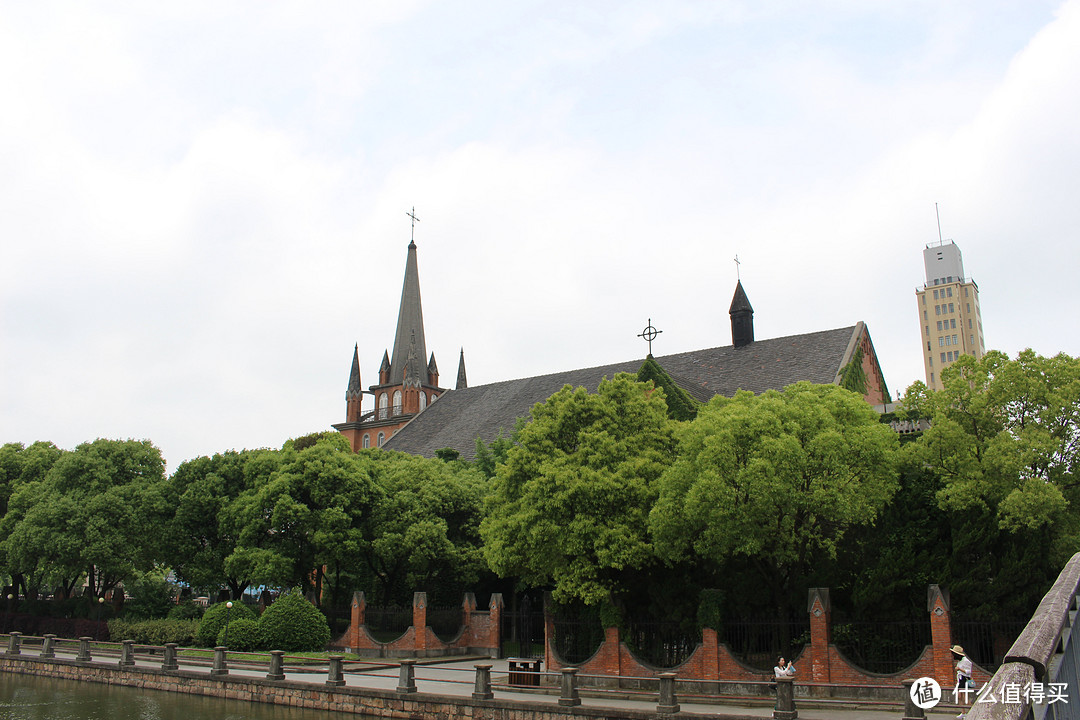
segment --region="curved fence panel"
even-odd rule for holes
[[[771,671],[780,656],[793,659],[800,654],[810,638],[809,619],[804,617],[797,617],[787,620],[765,619],[724,621],[723,627],[718,634],[721,641],[726,644],[734,656],[749,667],[764,671]]]
[[[597,651],[604,640],[604,630],[597,614],[593,613],[581,612],[571,614],[564,611],[554,619],[554,649],[560,659],[565,663],[576,664],[586,661]]]
[[[365,623],[368,630],[374,639],[380,642],[391,642],[399,637],[412,625],[413,613],[412,607],[384,606],[386,607],[368,607],[365,611]]]
[[[463,610],[461,606],[454,607],[428,607],[427,612],[427,623],[432,629],[438,639],[444,642],[449,642],[455,639],[461,631],[463,624]]]
[[[878,622],[858,621],[834,622],[831,631],[831,641],[848,660],[861,669],[871,673],[882,674],[898,673],[912,665],[932,642],[930,625],[926,620],[914,621]]]
[[[687,629],[679,623],[647,622],[628,622],[621,632],[622,639],[638,659],[654,667],[668,669],[680,665],[688,659],[701,641],[701,632],[693,628]]]

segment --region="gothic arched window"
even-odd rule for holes
[[[393,397],[393,414],[397,415],[401,414],[402,410],[402,394],[400,390],[395,390]]]
[[[419,408],[422,412],[426,408],[427,402],[427,396],[425,392],[421,391],[419,394]]]

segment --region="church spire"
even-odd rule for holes
[[[753,317],[753,310],[739,279],[729,311],[731,325],[732,343],[735,348],[754,343]]]
[[[456,388],[458,390],[467,388],[467,382],[463,348],[460,350],[459,364],[457,374]]]
[[[352,362],[349,381],[346,394],[346,422],[358,422],[362,414],[362,400],[363,392],[358,354],[358,344],[354,346],[354,356]]]
[[[409,353],[411,342],[415,342],[414,353],[421,358],[427,356],[420,294],[416,244],[411,241],[408,247],[407,261],[399,309],[399,313],[388,382],[393,384],[404,383],[405,367]]]

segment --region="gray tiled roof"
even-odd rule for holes
[[[768,389],[779,389],[801,380],[825,384],[834,383],[864,325],[860,324],[844,328],[760,341],[741,347],[725,346],[655,358],[675,382],[700,400],[705,401],[717,394],[732,396],[738,388],[760,393]],[[636,373],[644,359],[636,360],[448,391],[385,443],[384,448],[430,457],[440,448],[455,448],[466,461],[474,458],[476,437],[488,442],[496,437],[500,429],[509,435],[517,418],[527,416],[532,406],[545,400],[567,384],[595,391],[601,379],[621,372]]]

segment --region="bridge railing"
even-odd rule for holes
[[[966,718],[970,720],[1051,720],[1080,719],[1080,634],[1073,635],[1078,608],[1077,593],[1080,588],[1080,552],[1070,559],[1054,584],[1044,597],[1033,616],[1005,656],[1001,666],[984,688],[980,689]]]

